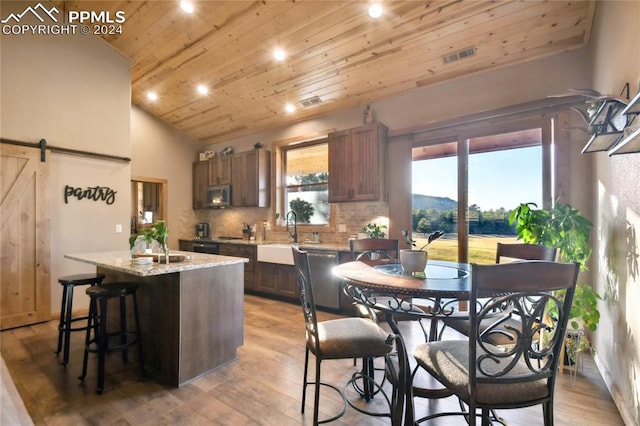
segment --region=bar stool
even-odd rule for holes
[[[105,356],[111,352],[122,351],[122,359],[124,363],[128,363],[128,348],[134,344],[138,344],[138,351],[140,370],[144,375],[144,365],[136,291],[139,287],[138,283],[120,282],[91,287],[86,290],[86,294],[90,296],[90,303],[82,373],[79,378],[82,382],[86,376],[89,351],[98,354],[98,380],[96,393],[102,394],[104,387]],[[119,297],[120,305],[120,329],[112,332],[107,331],[108,317],[107,300]],[[126,296],[132,296],[135,325],[135,331],[127,331],[127,318]],[[119,336],[119,343],[110,344],[109,338],[113,336]],[[93,337],[90,335],[93,330]]]
[[[104,274],[77,274],[61,277],[58,281],[63,287],[62,299],[59,324],[58,328],[59,329],[57,350],[55,352],[57,356],[61,351],[64,343],[63,359],[61,363],[65,366],[68,364],[69,358],[70,336],[71,332],[86,330],[86,326],[78,327],[72,327],[73,322],[87,320],[87,316],[72,318],[72,308],[74,287],[82,285],[100,285],[105,276]]]

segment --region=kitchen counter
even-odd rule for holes
[[[213,242],[221,244],[228,244],[249,245],[253,246],[275,244],[286,244],[297,245],[302,250],[324,250],[329,251],[350,252],[350,248],[348,243],[313,243],[307,240],[295,244],[289,241],[284,242],[255,240],[253,241],[239,238],[237,239],[224,239],[212,238],[204,239],[195,238],[191,239],[181,239],[181,241],[200,242]]]
[[[243,258],[186,252],[173,251],[169,254],[182,254],[192,259],[168,264],[134,265],[129,259],[129,251],[76,254],[66,254],[66,258],[95,265],[98,273],[106,274],[103,286],[113,282],[135,282],[139,284],[138,299],[145,364],[148,368],[150,376],[159,381],[179,387],[207,373],[237,360],[237,350],[243,343],[244,264],[248,260]],[[114,303],[109,307],[115,311],[110,320],[117,320],[118,304]]]
[[[129,251],[115,251],[113,252],[106,252],[75,254],[68,254],[64,257],[72,259],[117,271],[141,277],[160,275],[205,268],[208,268],[247,262],[248,260],[243,258],[179,251],[170,251],[170,256],[177,254],[183,255],[187,258],[180,262],[172,262],[168,264],[155,262],[148,265],[142,265],[134,264],[129,258],[130,254]]]

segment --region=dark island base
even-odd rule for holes
[[[207,373],[237,360],[237,350],[243,343],[243,264],[239,263],[153,276],[141,277],[100,267],[96,270],[106,275],[105,283],[120,281],[139,282],[138,298],[145,362],[152,377],[158,381],[179,387]],[[112,303],[110,307],[110,323],[118,319],[118,303]],[[128,323],[130,327],[134,324],[132,310],[129,309],[130,317]]]

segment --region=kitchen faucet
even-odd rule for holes
[[[293,239],[293,243],[298,243],[297,222],[297,218],[296,213],[292,210],[287,213],[286,218],[286,231],[291,235]],[[293,216],[293,221],[294,231],[292,234],[289,230],[290,224],[290,216]]]

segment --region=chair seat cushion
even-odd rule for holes
[[[382,356],[387,354],[393,349],[393,338],[370,319],[360,318],[342,318],[338,319],[318,322],[319,345],[321,354],[315,354],[315,345],[308,334],[307,339],[309,348],[316,356],[320,355],[322,359],[336,359],[370,357]]]
[[[414,351],[414,356],[418,364],[449,389],[455,393],[459,398],[468,403],[470,399],[469,390],[469,345],[468,341],[460,340],[456,341],[439,341],[418,345]],[[546,380],[537,380],[535,381],[504,384],[482,383],[477,383],[477,403],[481,405],[501,406],[539,400],[548,397],[549,393]],[[531,373],[528,368],[521,360],[505,377]],[[496,370],[500,370],[512,358],[503,359],[495,365]],[[478,378],[483,376],[478,372]],[[495,348],[496,353],[499,348]]]
[[[509,327],[518,330],[522,329],[522,324],[519,320],[510,317],[503,322],[493,330],[483,335],[483,340],[496,346],[505,345],[512,345],[516,343],[514,333],[509,331]],[[469,336],[470,324],[470,320],[467,318],[446,318],[442,320],[445,325],[453,329],[466,336]],[[481,333],[484,333],[491,325],[495,323],[496,318],[488,318],[481,321],[479,327]]]

